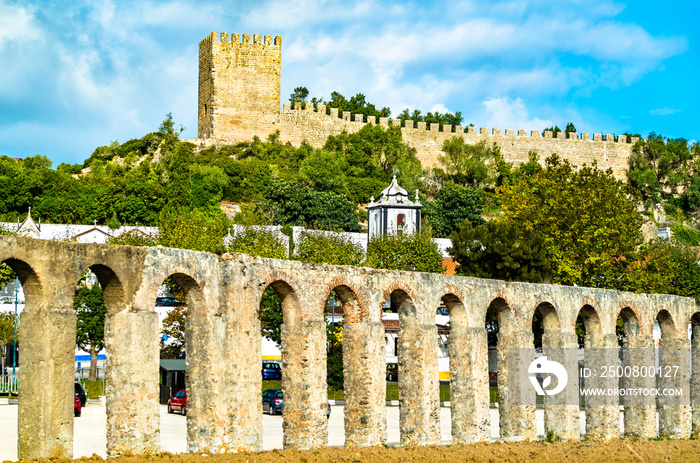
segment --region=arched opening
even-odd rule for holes
[[[102,407],[105,402],[109,382],[106,374],[109,355],[107,347],[108,339],[108,318],[123,309],[124,294],[122,284],[113,270],[104,265],[96,264],[86,269],[74,285],[73,306],[76,321],[75,330],[75,358],[73,379],[75,392],[80,399],[80,405],[74,404],[74,453],[74,457],[91,455],[89,448],[95,446],[95,437],[93,433],[89,438],[81,417],[83,413],[94,414],[96,408]],[[113,412],[114,401],[110,401],[106,411],[110,416]],[[107,434],[98,437],[105,440],[98,446],[107,448]]]
[[[195,423],[202,427],[206,421],[201,418],[211,399],[208,395],[211,365],[210,347],[207,343],[212,331],[205,318],[204,298],[200,286],[195,279],[185,273],[173,273],[163,280],[157,290],[154,309],[159,320],[159,384],[158,399],[160,406],[161,428],[177,436],[178,445],[172,449],[177,452],[187,452],[191,437],[191,428]]]
[[[281,429],[283,448],[309,448],[309,442],[320,437],[311,430],[319,421],[319,416],[322,412],[324,421],[327,407],[326,385],[325,352],[317,352],[316,346],[326,346],[326,325],[320,312],[315,323],[302,318],[301,306],[296,292],[288,282],[281,280],[275,280],[267,285],[261,298],[259,314],[263,338],[263,359],[268,363],[278,363],[279,370],[267,372],[263,371],[263,383],[262,412],[272,416],[263,418],[263,425],[266,431]],[[266,344],[271,341],[276,344],[279,354],[272,354]],[[263,439],[263,448],[270,448],[272,444]],[[259,285],[264,286],[267,282],[260,280]],[[281,419],[273,415],[283,414]],[[323,356],[323,363],[319,364]]]
[[[38,278],[31,268],[25,263],[16,259],[11,259],[0,264],[0,386],[0,390],[9,397],[17,397],[18,390],[19,353],[18,336],[19,318],[25,307],[25,286],[27,286],[27,292],[31,292],[34,283],[34,291],[38,291]]]
[[[28,390],[31,385],[24,380],[42,381],[38,377],[29,375],[32,365],[40,364],[31,352],[38,348],[32,338],[30,317],[40,310],[42,289],[39,277],[31,266],[25,262],[17,259],[8,259],[2,262],[0,269],[0,321],[3,333],[3,370],[0,371],[1,385],[8,398],[18,398],[22,392],[18,386],[24,383],[23,390]],[[22,449],[20,430],[24,429],[27,437],[43,431],[47,424],[36,418],[45,405],[36,397],[27,395],[25,400],[20,401],[18,407],[18,420],[12,420],[4,431],[6,435],[19,436],[20,447],[16,459],[21,456],[28,457],[26,445]],[[23,326],[22,321],[28,321],[27,326]],[[72,399],[66,395],[65,400]]]
[[[522,435],[519,424],[512,421],[509,416],[514,405],[509,400],[508,349],[518,346],[512,343],[516,332],[514,315],[504,298],[496,298],[490,304],[485,317],[485,327],[487,336],[489,383],[489,402],[498,406],[498,422],[499,434],[501,438],[519,437]]]

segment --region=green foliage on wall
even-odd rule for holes
[[[284,243],[278,234],[274,231],[254,226],[236,230],[228,246],[228,252],[240,253],[258,256],[265,258],[284,259],[287,257],[287,249]]]
[[[295,246],[294,259],[306,262],[323,264],[346,265],[359,266],[364,260],[364,252],[361,246],[352,242],[350,239],[340,234],[308,231],[301,233],[298,241]]]
[[[432,239],[432,233],[428,231],[413,234],[389,234],[372,238],[368,244],[366,265],[370,267],[397,270],[443,273],[442,256],[438,249],[437,245]]]
[[[189,211],[182,209],[170,209],[161,214],[161,218],[159,222],[159,231],[158,244],[163,246],[217,253],[224,253],[223,238],[228,232],[229,223],[225,215],[219,210],[213,210],[208,213],[198,210]]]

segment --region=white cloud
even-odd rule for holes
[[[671,115],[680,112],[680,110],[678,109],[671,108],[667,107],[663,107],[663,108],[654,109],[649,111],[652,115],[662,116]]]
[[[0,1],[0,48],[5,41],[26,40],[36,40],[40,38],[39,29],[36,24],[32,13],[30,9],[13,5]]]
[[[482,104],[486,126],[505,129],[510,128],[517,130],[541,130],[545,127],[555,125],[552,121],[531,116],[523,100],[519,98],[514,100],[504,97],[486,99]]]

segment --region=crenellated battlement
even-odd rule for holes
[[[322,147],[329,136],[344,132],[358,132],[366,124],[383,126],[401,126],[404,142],[416,149],[417,155],[424,167],[439,166],[443,143],[451,137],[460,136],[469,144],[484,142],[490,145],[496,142],[507,161],[515,163],[528,162],[530,152],[538,152],[541,161],[554,153],[576,165],[597,163],[600,168],[611,168],[618,178],[625,177],[632,147],[639,138],[598,133],[559,133],[483,127],[445,125],[362,115],[310,103],[284,103],[280,111],[281,53],[282,40],[280,36],[218,33],[214,32],[200,41],[199,138],[224,142],[252,140],[255,135],[262,139],[279,130],[281,141],[299,145],[305,140],[315,147]]]
[[[216,32],[212,32],[199,43],[209,45],[215,42],[235,44],[235,43],[244,44],[251,44],[251,34],[245,34],[231,33],[229,38],[229,33],[225,32],[218,33]],[[282,43],[282,39],[281,36],[274,36],[274,41],[272,35],[264,35],[264,41],[262,41],[263,37],[261,34],[253,34],[253,39],[252,44],[255,45],[274,46],[281,47]]]
[[[379,119],[379,124],[385,127],[399,125],[404,133],[412,130],[419,131],[437,132],[450,136],[465,136],[465,138],[479,137],[498,138],[526,138],[537,139],[541,141],[587,142],[597,142],[633,144],[640,140],[638,136],[629,138],[625,135],[604,134],[600,133],[593,134],[572,132],[567,135],[565,132],[559,132],[555,135],[553,131],[534,131],[494,128],[483,127],[442,125],[437,123],[415,122],[411,120],[392,119],[383,117]],[[362,125],[368,124],[377,125],[377,118],[373,116],[368,116],[358,113],[353,114],[347,110],[340,114],[338,108],[329,108],[323,104],[315,107],[310,103],[295,102],[293,106],[289,103],[283,103],[283,111],[292,112],[299,111],[315,113],[321,116],[325,116],[332,120],[340,120]]]

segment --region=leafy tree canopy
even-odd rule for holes
[[[432,123],[440,124],[440,129],[443,130],[443,125],[451,125],[453,128],[462,124],[463,118],[461,112],[451,113],[446,113],[442,114],[436,111],[434,112],[428,112],[424,116],[420,110],[409,111],[409,109],[404,109],[402,113],[397,117],[402,122],[401,126],[405,126],[405,121],[410,120],[414,121],[414,127],[417,122],[425,122],[427,126]]]
[[[476,226],[484,222],[480,215],[484,205],[483,199],[479,191],[454,185],[447,185],[439,191],[434,201],[427,202],[423,210],[423,217],[431,224],[435,236],[439,238],[448,238],[453,231],[459,230],[466,221]]]
[[[641,242],[640,228],[642,219],[633,200],[628,195],[623,183],[613,177],[612,172],[586,166],[577,169],[554,155],[547,159],[545,168],[528,179],[524,178],[512,184],[506,183],[496,191],[504,217],[526,230],[539,233],[544,237],[553,268],[554,282],[597,287],[614,287],[614,282],[607,278],[602,268],[633,252]]]
[[[636,190],[642,199],[647,201],[658,202],[662,199],[680,195],[676,203],[687,210],[693,210],[697,208],[698,187],[700,171],[697,160],[700,155],[700,145],[689,146],[685,139],[667,139],[662,136],[652,132],[647,139],[637,142],[633,148],[629,161],[628,176],[630,186]]]
[[[97,377],[96,372],[96,368],[97,354],[105,347],[104,326],[107,312],[103,296],[102,289],[96,284],[91,287],[85,286],[81,286],[74,298],[74,308],[76,311],[76,330],[77,336],[76,343],[77,347],[91,354],[91,359],[89,377],[89,381],[95,381]]]
[[[457,269],[457,274],[483,278],[489,278],[510,281],[545,282],[551,280],[551,266],[547,253],[544,237],[536,231],[521,227],[512,220],[492,220],[476,227],[472,226],[470,222],[466,222],[461,229],[451,234],[452,248],[448,250],[459,265]]]
[[[483,141],[476,144],[469,144],[461,137],[454,137],[447,140],[443,143],[442,151],[446,154],[439,156],[439,162],[454,183],[466,186],[479,186],[484,187],[494,183],[496,179],[498,161],[503,159],[499,147],[495,143],[490,147]]]
[[[162,213],[159,225],[159,231],[158,244],[168,247],[196,250],[221,254],[224,250],[223,239],[228,232],[228,221],[225,215],[219,210],[213,210],[209,213],[198,210],[190,211],[179,209],[170,209]]]
[[[266,193],[262,208],[274,224],[299,225],[327,230],[360,231],[360,228],[355,210],[355,205],[347,200],[345,196],[327,191],[320,192],[306,188],[294,183],[281,181],[273,181]]]

